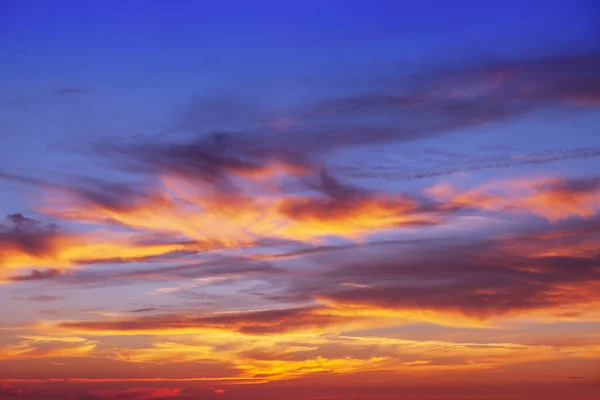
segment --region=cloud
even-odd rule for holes
[[[73,273],[61,276],[54,281],[55,284],[73,285],[83,287],[104,287],[130,285],[146,281],[152,282],[187,281],[193,280],[188,286],[200,285],[201,281],[214,281],[218,279],[235,280],[281,273],[282,270],[265,261],[245,257],[233,256],[213,256],[204,261],[198,262],[190,262],[172,265],[166,265],[149,268],[129,268],[125,266],[121,269],[107,272],[101,271],[86,270],[74,271]]]
[[[261,335],[321,329],[329,326],[338,325],[345,321],[350,322],[350,318],[330,315],[317,308],[309,308],[304,307],[300,308],[236,312],[199,316],[183,314],[168,314],[109,321],[63,321],[56,327],[69,331],[100,335],[123,334],[129,335],[142,334],[157,334],[161,332],[179,333],[208,332],[216,330],[231,331],[247,334]]]
[[[543,184],[537,185],[535,189],[535,194],[528,198],[524,199],[521,205],[552,220],[562,219],[572,215],[587,217],[593,216],[600,207],[600,178],[589,178],[585,179],[556,179]]]
[[[511,60],[494,64],[484,61],[474,65],[441,68],[434,72],[388,80],[386,87],[355,88],[350,95],[315,100],[288,113],[284,127],[275,122],[283,118],[279,115],[267,116],[264,110],[259,110],[231,98],[215,97],[214,101],[193,99],[181,114],[176,126],[198,135],[197,139],[188,146],[171,145],[157,152],[157,145],[146,147],[142,154],[147,154],[145,169],[151,156],[156,156],[156,164],[187,174],[191,173],[223,184],[223,170],[247,170],[263,166],[266,161],[275,159],[297,165],[317,163],[334,150],[350,146],[362,146],[377,143],[407,142],[473,128],[521,116],[552,105],[562,104],[594,106],[598,104],[597,87],[600,81],[599,70],[600,56],[595,53],[578,55],[561,55],[529,60]],[[217,135],[209,136],[205,131],[211,127],[222,130]],[[231,128],[231,121],[243,121],[242,126]],[[275,123],[263,123],[270,118]]]
[[[365,145],[380,142],[407,142],[477,127],[485,124],[499,122],[526,114],[554,104],[588,105],[593,106],[598,104],[597,87],[600,82],[600,55],[595,53],[580,55],[563,55],[527,61],[514,60],[495,64],[466,65],[456,68],[449,68],[404,79],[396,79],[385,88],[374,88],[365,92],[321,101],[298,113],[300,120],[319,121],[320,126],[329,126],[327,132],[306,127],[303,135],[296,143],[288,138],[288,143],[322,151],[352,145]],[[360,126],[362,117],[376,116],[386,122],[382,125]],[[354,122],[354,126],[347,126],[349,120]]]
[[[593,216],[596,212],[600,203],[600,180],[596,178],[567,179],[563,178],[542,178],[532,179],[523,178],[519,179],[489,182],[477,188],[461,192],[456,191],[453,187],[446,183],[440,183],[427,190],[430,195],[439,200],[444,201],[447,208],[460,207],[480,208],[494,210],[521,210],[528,211],[554,221],[574,216],[587,217]]]
[[[597,268],[600,242],[597,235],[570,235],[569,246],[560,245],[564,238],[544,239],[521,236],[476,242],[436,244],[430,249],[425,245],[411,249],[407,246],[400,247],[396,252],[387,252],[385,257],[372,255],[363,261],[359,261],[360,251],[352,259],[352,251],[335,262],[340,268],[313,278],[321,284],[311,294],[333,307],[348,308],[349,314],[355,308],[391,310],[409,319],[426,320],[436,323],[460,323],[459,314],[475,320],[525,315],[535,318],[535,314],[557,315],[569,310],[596,313],[600,294],[594,283],[600,276]],[[302,293],[306,296],[306,286],[300,285],[296,290],[288,288],[287,293]],[[342,284],[348,281],[360,284],[351,286]]]
[[[51,192],[42,211],[56,217],[91,223],[111,223],[154,234],[175,236],[205,244],[207,248],[249,246],[268,238],[309,241],[332,235],[350,238],[355,238],[377,229],[391,228],[403,225],[411,226],[440,223],[438,214],[440,210],[429,208],[408,196],[377,193],[342,183],[325,170],[321,168],[310,173],[287,176],[285,170],[276,170],[284,174],[284,179],[291,179],[296,188],[292,192],[269,180],[245,175],[236,177],[237,189],[232,193],[224,193],[222,184],[216,192],[211,184],[207,187],[203,177],[198,181],[190,181],[188,176],[179,179],[177,174],[160,176],[153,194],[141,195],[138,200],[123,207],[103,197],[92,196],[78,189],[55,196]],[[119,202],[127,201],[128,195],[121,196],[119,190],[112,190]],[[185,158],[172,158],[186,165]]]
[[[214,245],[239,245],[267,236],[269,232],[287,239],[312,240],[319,237],[333,235],[352,237],[363,234],[366,226],[377,228],[435,223],[435,216],[406,216],[420,207],[407,197],[373,194],[344,185],[322,169],[328,155],[341,148],[377,143],[410,141],[504,120],[573,96],[580,84],[578,79],[597,80],[598,55],[591,54],[582,56],[562,56],[530,61],[515,61],[494,65],[471,66],[428,74],[391,87],[396,93],[364,93],[343,98],[323,100],[295,113],[294,125],[282,131],[277,128],[249,126],[238,131],[193,129],[194,122],[189,120],[184,125],[194,132],[191,138],[177,140],[172,136],[115,143],[106,141],[96,147],[96,151],[118,171],[132,173],[147,184],[111,182],[88,178],[71,179],[69,184],[49,184],[49,203],[41,210],[57,217],[89,222],[123,225],[138,230],[175,234]],[[572,153],[522,159],[499,160],[500,164],[466,165],[467,170],[502,167],[521,163],[539,163],[568,158],[589,156],[592,149]],[[217,110],[222,122],[229,113],[239,114],[246,106],[222,99],[208,104],[203,103],[200,111]],[[408,172],[411,177],[433,176],[449,170]],[[385,116],[380,125],[369,122],[372,115]],[[218,225],[223,237],[217,239],[210,234]],[[320,183],[314,184],[315,176],[320,176]]]
[[[24,301],[43,302],[49,302],[65,300],[65,298],[61,296],[43,295],[35,295],[37,296],[23,297],[18,297],[14,299]]]
[[[78,337],[61,337],[39,336],[23,336],[17,344],[0,347],[0,359],[6,359],[10,360],[28,358],[75,358],[87,356],[96,348],[96,342]]]
[[[454,174],[460,172],[472,172],[488,170],[513,168],[525,165],[542,165],[566,160],[587,159],[600,157],[600,147],[590,147],[588,148],[578,148],[553,151],[548,150],[543,152],[535,153],[500,156],[481,158],[476,158],[472,160],[467,159],[460,162],[453,161],[451,166],[442,166],[429,168],[400,170],[391,168],[381,171],[374,168],[367,168],[345,167],[339,168],[345,176],[360,178],[384,178],[390,181],[404,181],[437,177]]]
[[[180,398],[179,396],[182,390],[178,388],[163,388],[141,387],[132,387],[134,388],[120,389],[111,389],[101,390],[90,393],[91,396],[97,396],[98,399],[107,400],[139,400],[152,399],[156,400],[163,399]]]
[[[190,141],[170,142],[139,142],[129,145],[105,143],[96,147],[99,153],[109,157],[126,170],[158,176],[168,174],[196,182],[202,182],[221,191],[232,192],[237,189],[234,177],[243,177],[250,178],[282,173],[295,174],[302,174],[306,166],[302,159],[296,159],[294,152],[276,148],[270,148],[268,144],[241,139],[226,132],[199,136]]]
[[[406,195],[374,192],[341,182],[323,167],[328,155],[341,148],[377,143],[410,141],[503,120],[573,96],[580,91],[579,78],[595,81],[598,55],[566,56],[529,61],[516,61],[493,65],[470,66],[423,75],[389,88],[396,93],[369,92],[336,99],[326,99],[292,113],[294,125],[283,130],[261,126],[246,126],[237,132],[191,129],[193,118],[185,123],[194,133],[190,139],[175,140],[173,136],[115,143],[105,141],[95,149],[118,172],[133,173],[133,183],[71,176],[68,183],[47,183],[3,173],[4,178],[42,187],[45,192],[45,203],[39,211],[64,220],[130,228],[147,233],[166,235],[196,242],[189,246],[143,246],[130,244],[128,249],[118,248],[118,243],[59,245],[81,249],[70,253],[114,253],[113,260],[140,260],[172,252],[254,245],[256,241],[271,237],[288,240],[315,241],[331,235],[354,240],[375,231],[406,226],[410,227],[443,223],[442,212],[450,213],[452,208],[433,207]],[[32,257],[32,267],[63,268],[68,265],[110,261],[106,258],[81,254],[67,259],[46,247],[59,266],[47,265],[50,260]],[[229,113],[244,113],[244,102],[222,99],[200,107],[208,113],[217,112],[219,121],[225,121]],[[584,157],[588,152],[541,158],[518,159],[515,163],[537,163],[569,157]],[[431,176],[441,171],[410,172],[413,177]],[[374,124],[370,117],[383,115],[381,124]],[[553,83],[551,89],[544,83],[548,78]],[[262,114],[251,110],[246,115]],[[485,201],[495,202],[490,194]]]
[[[15,282],[21,282],[34,281],[46,279],[50,279],[60,275],[60,270],[55,269],[37,270],[35,269],[24,275],[19,275],[7,277],[8,281]],[[27,268],[27,263],[22,267]]]
[[[420,216],[419,212],[425,213],[417,201],[406,196],[398,195],[385,195],[371,192],[361,188],[344,184],[329,174],[326,170],[322,170],[318,176],[317,182],[310,182],[308,186],[317,191],[322,196],[292,196],[282,201],[279,207],[281,213],[291,219],[299,222],[298,231],[311,227],[343,236],[357,232],[407,225],[418,225],[438,222],[433,213],[428,216]]]
[[[78,87],[72,86],[63,86],[55,89],[52,93],[53,95],[62,96],[76,95],[89,93],[88,92],[88,91],[84,89]]]
[[[108,182],[103,180],[88,177],[84,178],[71,178],[69,185],[60,185],[56,184],[51,186],[51,190],[57,198],[54,201],[60,201],[60,196],[73,196],[83,202],[108,211],[126,213],[137,208],[144,207],[148,208],[154,206],[158,207],[166,203],[168,204],[169,200],[165,198],[158,192],[151,189],[140,188],[130,184],[122,183]]]
[[[128,311],[131,313],[141,313],[152,312],[157,310],[160,308],[154,307],[144,307],[146,308],[141,308],[130,310]]]
[[[52,258],[66,237],[59,231],[55,225],[44,225],[25,217],[21,214],[12,214],[7,217],[9,224],[0,225],[0,246],[3,250],[0,256],[0,263],[3,269],[12,269],[23,263],[33,262],[37,259],[45,259]]]
[[[80,196],[61,198],[56,209],[46,211],[56,216],[80,222],[101,223],[108,220],[148,233],[143,235],[118,232],[79,234],[58,229],[56,225],[45,226],[19,214],[11,215],[9,224],[0,238],[9,250],[3,254],[5,268],[27,270],[25,274],[9,275],[7,279],[13,282],[53,278],[60,270],[98,263],[163,262],[175,257],[195,254],[206,250],[244,246],[256,248],[266,246],[260,242],[270,238],[310,242],[328,236],[336,236],[354,240],[372,232],[409,226],[438,225],[447,223],[448,218],[465,210],[530,212],[554,221],[574,216],[590,217],[596,212],[600,191],[597,179],[534,178],[490,182],[470,190],[460,191],[443,182],[425,191],[429,198],[377,192],[342,182],[323,168],[316,172],[297,178],[303,190],[302,194],[275,191],[273,195],[246,197],[239,203],[236,195],[223,202],[223,198],[205,196],[184,182],[169,181],[156,204],[141,193],[135,206],[125,206],[104,196]],[[212,273],[203,262],[110,273],[82,272],[66,278],[63,282],[78,282],[92,285],[96,282],[121,284],[140,279],[181,279],[220,275],[238,276],[276,272],[273,267],[255,258],[219,260]]]
[[[154,257],[183,252],[198,252],[206,249],[206,244],[190,241],[158,242],[145,242],[135,235],[125,235],[117,232],[99,233],[78,233],[61,229],[55,224],[44,224],[19,214],[8,215],[9,224],[0,225],[0,245],[3,250],[0,256],[1,272],[5,281],[28,281],[53,278],[65,269],[75,268],[81,265],[103,262],[132,262],[144,260],[150,260]],[[25,274],[13,275],[12,271],[25,270]]]
[[[190,394],[183,393],[182,389],[175,388],[139,387],[99,389],[66,388],[55,385],[49,387],[34,385],[17,387],[5,386],[0,387],[0,397],[9,399],[14,398],[41,400],[140,400],[151,399],[155,400],[176,399],[191,399]]]
[[[385,371],[394,373],[394,377],[403,376],[416,377],[438,373],[457,373],[498,370],[509,365],[516,365],[536,361],[558,362],[568,359],[590,360],[598,355],[597,349],[589,345],[539,346],[502,342],[456,342],[437,340],[421,341],[377,336],[324,335],[316,331],[297,332],[287,335],[260,335],[224,330],[219,334],[198,336],[196,331],[184,336],[178,335],[176,340],[163,341],[160,336],[172,338],[174,333],[158,330],[151,345],[131,347],[120,346],[111,357],[120,361],[142,365],[164,365],[174,369],[180,363],[203,363],[217,361],[234,373],[228,379],[271,381],[286,380],[303,376],[316,377],[325,375],[356,374],[371,371]]]

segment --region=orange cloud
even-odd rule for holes
[[[461,192],[444,182],[428,189],[427,193],[434,198],[445,202],[445,208],[465,207],[507,211],[513,210],[528,211],[553,221],[567,218],[571,216],[589,217],[595,214],[600,208],[600,179],[578,179],[549,178],[545,179],[524,179],[497,181],[487,183],[477,188]]]
[[[283,334],[287,332],[313,332],[320,331],[325,332],[328,328],[360,323],[362,318],[346,316],[339,316],[317,307],[311,308],[300,308],[265,310],[242,312],[230,312],[211,314],[200,316],[181,314],[159,315],[126,319],[103,321],[60,321],[55,327],[68,332],[84,332],[88,334],[105,335],[120,334],[124,335],[155,334],[186,334],[220,332],[236,332],[244,334],[266,335],[271,334]]]
[[[2,266],[0,277],[9,278],[13,276],[12,272],[19,270],[28,270],[32,268],[50,268],[54,270],[66,270],[78,267],[82,264],[128,260],[133,261],[180,251],[201,251],[207,248],[206,244],[193,242],[165,243],[141,243],[137,237],[120,235],[108,232],[104,234],[96,233],[52,233],[36,242],[29,247],[25,247],[17,241],[30,239],[25,237],[14,240],[4,240],[3,251],[0,259]]]
[[[557,220],[567,218],[570,216],[577,216],[588,217],[594,215],[600,208],[600,179],[582,179],[578,180],[556,179],[536,185],[534,194],[523,199],[517,206],[524,208],[543,216],[551,220]]]
[[[16,344],[0,347],[0,359],[46,358],[65,358],[84,357],[90,355],[96,346],[97,342],[78,337],[74,337],[32,336],[22,336],[20,342]]]
[[[254,380],[267,381],[284,380],[314,375],[330,374],[334,375],[384,371],[414,376],[437,376],[448,372],[464,370],[475,371],[501,370],[507,366],[525,363],[574,359],[591,360],[600,357],[600,350],[593,344],[544,346],[497,342],[457,342],[438,340],[413,340],[377,336],[323,335],[318,330],[274,335],[259,335],[223,329],[217,334],[196,331],[180,332],[156,331],[151,345],[119,346],[112,355],[103,355],[120,361],[151,365],[163,365],[167,368],[174,363],[212,362],[227,366],[235,375],[212,380],[227,379],[241,383]],[[113,336],[130,334],[124,326],[122,331],[113,330],[105,332]],[[176,341],[161,341],[159,337],[166,336],[173,338],[176,333]]]
[[[435,216],[420,216],[417,202],[402,196],[370,195],[338,198],[321,194],[301,196],[278,192],[268,193],[274,188],[266,187],[252,177],[246,177],[244,182],[250,185],[245,195],[231,194],[226,195],[205,190],[193,183],[173,176],[165,176],[160,194],[154,195],[161,201],[139,201],[126,208],[120,207],[110,207],[70,193],[56,198],[49,194],[50,201],[41,211],[62,218],[95,223],[111,222],[147,232],[158,232],[182,236],[192,240],[224,246],[238,246],[266,237],[310,241],[332,235],[349,238],[354,238],[376,230],[400,226],[435,222]]]

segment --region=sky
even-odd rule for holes
[[[600,5],[595,1],[253,1],[150,1],[0,0],[0,340],[0,399],[70,400],[221,399],[225,400],[560,399],[592,400],[600,396],[600,29]]]

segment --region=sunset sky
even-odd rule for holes
[[[166,1],[0,0],[0,399],[71,400],[388,400],[403,399],[590,400],[600,398],[600,3],[594,0],[466,1]]]

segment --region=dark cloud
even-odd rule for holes
[[[128,212],[140,207],[159,204],[168,205],[168,200],[155,190],[138,183],[124,182],[118,182],[70,173],[62,176],[55,176],[49,179],[42,179],[15,173],[0,172],[0,179],[49,191],[56,195],[71,197],[87,205],[92,205],[109,211],[120,212]]]
[[[145,308],[142,308],[130,310],[127,312],[134,313],[143,313],[155,311],[159,309],[160,308],[154,307],[149,307]]]
[[[550,183],[539,188],[540,191],[565,196],[576,196],[594,193],[600,189],[600,178],[579,178],[577,179],[559,180]]]
[[[38,187],[42,187],[48,184],[46,180],[24,175],[22,174],[9,172],[0,170],[0,179],[15,183],[29,185]]]
[[[149,279],[184,279],[199,278],[208,276],[231,275],[237,275],[250,276],[254,274],[276,274],[282,271],[267,262],[238,257],[223,257],[222,259],[203,263],[198,263],[186,265],[172,266],[138,271],[124,272],[120,276],[124,278]]]
[[[591,147],[589,148],[583,148],[547,151],[537,153],[519,154],[460,160],[460,162],[453,161],[451,165],[417,169],[404,169],[388,168],[384,170],[380,170],[373,168],[341,167],[339,171],[347,176],[357,178],[383,178],[393,181],[403,181],[435,177],[453,174],[459,172],[471,172],[494,169],[500,169],[513,168],[525,165],[541,165],[566,160],[587,159],[600,157],[600,147]]]
[[[19,297],[15,299],[18,300],[27,301],[38,302],[50,302],[64,300],[65,298],[61,296],[43,295],[35,295],[37,296],[23,297]]]
[[[372,191],[369,191],[359,187],[346,184],[341,182],[323,168],[319,173],[304,182],[306,187],[316,192],[320,196],[301,196],[288,198],[280,205],[280,212],[295,220],[310,220],[331,221],[342,220],[348,218],[361,218],[363,213],[367,219],[374,208],[387,211],[392,215],[408,215],[412,213],[416,214],[423,209],[417,201],[404,196],[384,196]],[[421,220],[413,219],[405,222],[411,225],[419,224]]]
[[[13,276],[8,279],[11,281],[16,282],[33,281],[49,279],[56,277],[60,275],[60,271],[56,269],[47,269],[43,270],[33,270],[28,273],[24,275]]]
[[[273,293],[258,295],[279,302],[305,302],[316,298],[333,302],[337,305],[372,307],[402,310],[424,310],[464,314],[476,318],[487,318],[500,315],[545,310],[556,310],[557,315],[565,308],[588,304],[598,300],[600,294],[592,283],[600,277],[598,267],[600,254],[538,255],[537,248],[576,249],[581,241],[600,236],[597,220],[575,223],[569,221],[559,227],[507,238],[465,242],[458,240],[391,241],[361,245],[329,246],[298,254],[324,267],[300,280],[289,280],[289,276],[270,275],[260,270],[261,278],[272,283]],[[299,308],[294,309],[202,316],[175,314],[106,322],[77,323],[69,327],[87,330],[134,330],[213,327],[259,334],[333,325],[344,321],[328,314],[326,309]],[[225,264],[216,266],[210,273],[230,273],[231,269]],[[245,276],[248,271],[237,270]]]
[[[597,221],[579,221],[575,230],[570,222],[533,234],[521,234],[499,239],[458,241],[454,240],[392,244],[376,251],[364,247],[350,248],[333,253],[312,254],[312,262],[323,266],[322,271],[301,281],[275,282],[273,286],[282,285],[281,291],[264,296],[270,299],[285,302],[295,301],[304,302],[315,298],[343,306],[359,306],[402,310],[433,311],[459,313],[476,318],[487,318],[500,315],[547,310],[553,312],[594,303],[600,299],[600,292],[594,283],[600,278],[600,252],[588,249],[591,243],[600,243],[600,232]],[[543,249],[554,249],[552,254],[544,254]]]
[[[269,162],[277,161],[295,168],[302,168],[304,164],[300,157],[292,151],[284,148],[271,148],[268,143],[253,139],[245,140],[229,133],[217,133],[206,136],[201,136],[187,142],[158,142],[138,143],[130,145],[114,144],[105,143],[97,147],[100,152],[116,159],[118,164],[129,171],[147,173],[154,175],[168,173],[196,181],[205,182],[223,191],[230,192],[236,189],[233,177],[237,175],[251,175],[260,172],[268,167]]]
[[[249,258],[228,256],[229,257],[216,257],[208,261],[173,265],[151,268],[133,268],[108,272],[84,270],[78,271],[62,276],[53,283],[57,284],[74,285],[86,287],[98,287],[121,286],[135,284],[144,281],[171,281],[186,280],[213,277],[221,277],[234,279],[241,278],[248,278],[254,276],[267,276],[273,274],[280,274],[282,270],[265,261],[255,260]]]
[[[61,323],[60,327],[86,331],[91,333],[106,331],[150,331],[199,329],[206,328],[213,328],[229,330],[250,334],[269,334],[308,329],[321,328],[339,323],[350,318],[318,313],[316,308],[303,307],[290,309],[241,312],[236,312],[203,316],[197,316],[181,314],[170,314],[109,321],[77,321]]]
[[[70,184],[66,186],[55,185],[55,187],[69,193],[84,202],[98,206],[110,211],[121,212],[127,212],[148,204],[153,204],[157,202],[164,203],[169,202],[154,191],[148,189],[138,188],[131,184],[110,182],[98,179],[89,178],[70,179]]]
[[[317,191],[330,198],[340,200],[346,200],[350,201],[363,198],[369,195],[369,192],[359,187],[352,185],[342,183],[323,167],[318,175],[313,177],[314,179],[307,181],[307,187]]]
[[[60,268],[54,268],[52,264],[66,261],[59,258],[62,251],[86,245],[85,234],[68,231],[61,229],[55,224],[47,224],[25,217],[21,214],[12,214],[7,217],[7,224],[0,224],[0,266],[10,269],[14,260],[22,260],[23,256],[27,256],[25,261],[20,261],[13,267],[18,270],[30,269],[28,272],[9,277],[8,280],[16,282],[49,279],[60,275]],[[170,242],[160,242],[160,238],[146,238],[136,241],[136,237],[128,239],[128,246],[140,249],[146,248],[150,249],[161,244],[173,245],[173,250],[163,250],[147,256],[136,256],[118,257],[111,254],[92,254],[75,259],[65,260],[74,265],[86,265],[100,263],[127,263],[144,261],[149,262],[170,261],[170,257],[190,255],[204,250],[203,244],[192,241],[177,241],[173,237]],[[39,267],[41,261],[42,264],[48,263],[48,267]],[[185,250],[185,245],[190,245],[190,250]],[[182,249],[178,249],[176,245],[181,245]],[[215,246],[207,246],[211,248]]]
[[[522,82],[523,87],[529,89],[524,92],[544,99],[562,101],[575,104],[586,105],[600,105],[600,56],[597,52],[589,54],[567,57],[553,57],[535,62],[525,67]]]
[[[301,125],[299,130],[291,129],[280,133],[290,145],[304,144],[309,148],[319,151],[340,146],[361,145],[383,141],[408,141],[477,126],[484,123],[497,122],[526,113],[552,102],[587,103],[598,103],[597,87],[600,82],[600,54],[592,53],[584,55],[571,55],[551,56],[535,60],[513,60],[447,69],[396,80],[395,84],[388,84],[385,93],[380,89],[319,101],[303,110],[299,110],[292,119]],[[360,127],[359,118],[373,115],[385,118],[386,124]],[[355,122],[350,125],[344,124],[350,119]]]
[[[8,224],[0,224],[0,247],[3,251],[0,255],[0,263],[14,253],[23,253],[35,257],[39,257],[53,254],[61,238],[61,234],[58,230],[56,225],[46,225],[26,217],[21,214],[12,214],[7,216]]]
[[[152,399],[156,400],[177,399],[189,399],[189,396],[183,394],[179,388],[166,388],[144,387],[130,387],[132,388],[116,389],[107,389],[94,391],[88,394],[82,395],[81,400],[93,399],[128,400],[139,400]]]
[[[463,315],[477,320],[528,313],[544,312],[561,318],[580,314],[586,307],[600,300],[600,291],[595,283],[600,279],[600,253],[590,244],[600,242],[600,222],[596,219],[586,220],[569,220],[559,224],[548,224],[527,232],[489,239],[427,239],[411,241],[390,241],[360,245],[328,246],[298,253],[291,252],[289,257],[303,257],[302,261],[319,267],[303,272],[303,279],[291,279],[288,274],[281,275],[259,272],[261,279],[267,283],[263,292],[261,288],[247,292],[265,300],[285,304],[305,304],[316,301],[326,305],[270,310],[201,315],[195,313],[176,313],[107,321],[81,321],[63,323],[62,327],[91,332],[217,328],[252,334],[265,334],[334,327],[362,320],[360,314],[339,314],[335,310],[351,307],[384,309],[405,312],[419,311]]]
[[[58,234],[56,225],[43,225],[31,219],[25,217],[21,214],[12,214],[7,216],[10,225],[0,226],[0,243],[3,248],[15,248],[28,254],[35,255],[41,255],[51,253],[54,247],[54,241]]]
[[[14,386],[5,385],[0,387],[0,398],[5,399],[57,400],[146,400],[150,399],[157,400],[178,399],[185,400],[190,400],[196,398],[194,394],[188,391],[177,388],[151,387],[136,387],[138,386],[99,389],[82,386],[76,387],[63,385],[55,383],[49,386],[41,384],[34,384]]]
[[[475,128],[486,124],[501,122],[555,104],[594,104],[597,100],[594,89],[600,81],[600,55],[594,53],[580,56],[558,56],[535,60],[517,60],[442,70],[395,81],[383,91],[379,88],[364,92],[358,91],[344,97],[324,99],[290,112],[289,122],[285,127],[253,122],[270,118],[265,113],[231,96],[195,99],[183,109],[176,127],[193,133],[192,138],[175,139],[171,136],[147,139],[137,138],[135,143],[102,143],[95,149],[119,167],[128,171],[158,176],[172,174],[209,185],[230,194],[239,190],[236,179],[262,173],[275,163],[297,173],[311,169],[316,173],[332,152],[343,148],[385,143],[401,143]],[[545,163],[564,159],[597,156],[597,149],[587,149],[575,154],[546,154],[541,157],[485,161],[476,165],[432,171],[408,171],[405,175],[415,178],[439,175],[461,170],[498,168],[531,163]],[[97,183],[98,190],[91,188],[79,189],[81,196],[111,207],[126,208],[139,192],[123,186],[109,188]],[[230,128],[228,121],[243,121],[239,127]],[[205,117],[218,122],[212,125],[203,123]],[[275,114],[271,117],[275,122],[279,117]]]

